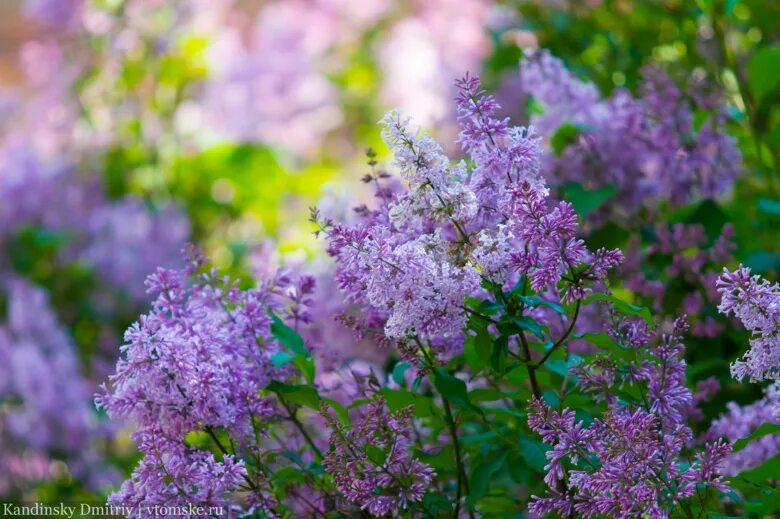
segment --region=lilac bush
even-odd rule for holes
[[[272,516],[485,516],[519,510],[535,515],[642,517],[694,516],[723,507],[733,492],[728,478],[772,456],[771,435],[732,454],[732,442],[741,443],[760,423],[736,431],[731,424],[740,411],[735,407],[701,436],[694,429],[718,384],[709,378],[688,389],[685,337],[689,330],[686,317],[656,320],[648,308],[626,302],[614,293],[625,257],[619,249],[589,248],[580,236],[579,217],[570,202],[552,200],[543,173],[544,156],[538,130],[511,126],[475,76],[458,81],[457,109],[464,160],[452,161],[432,138],[394,110],[382,118],[384,140],[393,153],[398,180],[369,153],[370,172],[362,180],[374,188],[374,203],[357,206],[347,220],[313,208],[315,234],[325,239],[332,266],[308,276],[305,266],[289,270],[261,267],[255,289],[219,275],[195,249],[190,249],[184,270],[161,269],[147,279],[147,288],[156,298],[150,311],[128,330],[117,369],[95,401],[113,417],[131,419],[143,459],[110,502],[127,505],[189,502]],[[681,251],[700,246],[696,226],[661,229],[655,253],[676,254],[673,268],[705,287],[713,280],[701,266],[730,260],[729,231],[709,250],[692,259]],[[727,275],[719,288],[733,299],[723,305],[762,333],[773,333],[744,306],[774,296],[772,285]],[[349,349],[333,348],[347,329],[356,334]],[[696,312],[702,307],[688,301],[684,306]],[[326,292],[336,286],[343,299]]]
[[[0,92],[0,424],[0,501],[107,501],[135,517],[183,515],[171,507],[207,506],[227,517],[772,517],[780,508],[780,408],[777,220],[778,50],[771,26],[774,14],[762,2],[618,3],[427,1],[271,0],[258,3],[230,0],[24,0],[19,9],[35,28],[19,49],[20,86]],[[349,176],[364,145],[370,165],[359,186],[326,185],[329,196],[309,212],[315,239],[307,239],[304,206],[336,175]],[[493,97],[476,76],[442,81],[468,69],[481,71],[488,85],[502,84]]]

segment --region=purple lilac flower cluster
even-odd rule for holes
[[[548,193],[540,173],[540,146],[533,129],[509,127],[507,120],[494,118],[499,105],[480,89],[478,79],[467,77],[458,83],[460,92],[456,100],[461,128],[459,143],[475,166],[470,170],[463,161],[453,165],[430,136],[410,129],[409,121],[392,111],[383,118],[383,136],[393,152],[405,189],[394,190],[380,184],[386,174],[376,176],[380,206],[375,210],[359,209],[360,218],[352,225],[337,224],[314,213],[314,219],[329,239],[329,254],[337,259],[336,277],[349,302],[369,308],[361,325],[368,327],[382,325],[387,338],[428,341],[445,359],[459,351],[465,338],[462,332],[467,316],[464,299],[479,293],[483,278],[511,286],[522,276],[527,276],[534,291],[551,289],[576,268],[580,275],[570,278],[556,298],[567,301],[583,298],[589,289],[583,282],[600,280],[623,259],[618,250],[589,252],[581,239],[576,238],[577,216],[569,203],[562,202],[552,209],[548,208]]]
[[[412,457],[410,450],[412,442],[412,407],[393,413],[387,412],[384,400],[377,396],[367,405],[363,417],[348,430],[333,418],[328,418],[331,427],[330,450],[323,462],[325,469],[333,475],[335,485],[344,497],[375,517],[385,516],[407,508],[412,503],[421,501],[436,472],[429,466]]]
[[[621,362],[607,356],[576,367],[581,389],[608,403],[608,409],[587,426],[570,410],[553,411],[543,400],[535,399],[530,403],[529,426],[554,448],[548,452],[545,481],[550,487],[548,497],[535,497],[529,508],[539,515],[555,512],[564,517],[576,513],[586,517],[608,516],[617,517],[667,517],[670,511],[696,492],[697,485],[711,486],[721,490],[727,488],[717,468],[730,453],[730,445],[720,441],[707,444],[704,451],[696,455],[696,462],[688,465],[683,451],[692,439],[692,431],[685,423],[686,409],[692,402],[692,393],[685,386],[685,367],[681,334],[688,328],[684,320],[677,320],[673,333],[662,336],[657,345],[649,345],[650,334],[642,322],[616,323],[611,335],[626,348],[647,351],[647,359]],[[639,394],[637,401],[627,403],[617,393],[624,387],[635,387]]]
[[[573,181],[590,188],[613,183],[618,189],[617,206],[624,214],[632,215],[648,201],[662,200],[678,206],[697,196],[713,197],[729,189],[739,172],[741,155],[733,138],[725,131],[726,113],[720,108],[719,95],[705,90],[705,82],[692,80],[687,92],[682,91],[659,69],[645,68],[642,94],[635,99],[628,91],[619,89],[606,99],[601,98],[594,85],[581,81],[566,69],[562,61],[543,51],[521,61],[520,70],[520,89],[534,99],[539,112],[532,111],[530,119],[543,135],[550,137],[565,124],[576,131],[576,136],[565,149],[547,152],[544,163],[545,175],[553,185]],[[709,118],[701,124],[693,122],[697,111],[709,113]]]
[[[275,284],[248,291],[239,290],[229,279],[219,278],[212,272],[199,272],[203,260],[195,253],[183,271],[159,270],[147,280],[148,291],[156,296],[151,313],[144,316],[127,331],[121,359],[103,394],[98,396],[97,403],[113,417],[131,419],[139,425],[133,436],[145,457],[132,476],[112,498],[113,503],[144,505],[197,502],[206,505],[224,505],[226,494],[244,484],[255,485],[247,476],[243,463],[224,451],[220,462],[209,452],[193,448],[186,442],[188,433],[205,431],[221,450],[225,448],[218,436],[224,432],[244,449],[252,445],[262,425],[273,413],[273,402],[259,393],[274,378],[285,379],[270,358],[281,349],[269,330],[272,322],[268,313]]]
[[[747,377],[751,382],[765,380],[773,381],[769,389],[768,398],[773,401],[775,417],[780,417],[780,404],[776,397],[780,382],[780,285],[772,283],[758,275],[751,275],[751,268],[741,266],[732,273],[726,269],[717,281],[718,290],[722,297],[719,309],[723,314],[736,316],[751,333],[750,348],[742,359],[733,363],[731,369],[732,376],[740,381]]]

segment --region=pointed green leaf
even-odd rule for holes
[[[405,380],[404,377],[405,372],[411,367],[410,363],[401,361],[397,363],[394,367],[392,373],[392,377],[396,384],[400,386],[403,385]]]
[[[626,315],[634,315],[643,318],[649,325],[653,325],[652,314],[648,308],[631,304],[624,301],[612,295],[603,293],[594,293],[584,299],[583,303],[586,304],[596,301],[601,301],[613,304],[617,310]]]
[[[540,473],[544,473],[545,471],[544,467],[547,465],[546,450],[544,446],[541,442],[533,441],[524,438],[520,440],[520,451],[521,455],[531,468]]]
[[[733,451],[738,452],[745,448],[750,442],[759,438],[772,434],[780,433],[780,424],[770,423],[764,423],[749,435],[739,439],[733,445]]]
[[[279,317],[272,313],[271,314],[272,323],[271,328],[272,334],[278,341],[292,352],[298,355],[308,356],[309,352],[305,347],[304,342],[300,335],[294,330],[285,324]]]
[[[780,88],[780,47],[774,46],[761,48],[749,59],[747,67],[749,85],[756,99],[760,101],[769,96]]]
[[[486,495],[490,486],[490,481],[492,477],[502,466],[508,454],[505,449],[500,451],[495,451],[487,455],[480,463],[476,465],[469,478],[469,486],[470,488],[469,501],[472,506],[474,501]]]

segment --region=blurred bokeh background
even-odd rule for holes
[[[376,123],[386,110],[396,107],[446,144],[456,137],[452,81],[468,72],[481,75],[516,124],[527,124],[537,112],[538,102],[522,83],[520,61],[547,49],[599,97],[642,95],[648,65],[661,71],[692,98],[691,125],[698,130],[711,113],[723,113],[719,122],[740,148],[731,166],[740,179],[676,204],[667,196],[624,208],[626,226],[617,232],[595,213],[587,225],[593,241],[625,246],[636,231],[639,241],[655,239],[642,232],[660,212],[670,220],[705,225],[710,245],[727,221],[735,228],[737,257],[771,277],[780,265],[776,227],[780,213],[777,168],[780,157],[780,113],[777,108],[780,79],[780,20],[774,0],[535,0],[0,0],[0,395],[0,500],[103,500],[137,459],[125,427],[110,423],[91,404],[99,383],[112,371],[123,331],[148,304],[142,280],[158,266],[177,265],[182,245],[191,240],[204,248],[218,268],[249,281],[271,261],[300,262],[323,254],[307,223],[309,206],[318,204],[331,214],[344,215],[361,199],[359,179],[366,171],[365,149],[376,149],[381,164],[389,161]],[[593,177],[560,187],[567,196],[596,198],[595,209],[615,194]],[[544,135],[555,155],[586,132],[569,126]],[[704,78],[718,93],[716,102],[702,102],[686,89]],[[710,353],[731,351],[707,337]]]

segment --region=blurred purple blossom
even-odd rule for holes
[[[97,448],[97,442],[104,439],[90,400],[91,388],[84,378],[73,341],[57,321],[44,291],[18,279],[6,280],[8,289],[8,321],[0,329],[0,398],[4,410],[0,415],[0,457],[10,470],[0,475],[0,492],[5,493],[19,475],[9,468],[14,466],[13,458],[18,455],[22,459],[35,459],[64,462],[73,476],[78,478],[94,490],[116,481],[117,474],[105,466]],[[48,479],[50,475],[47,470],[38,472],[39,479]]]
[[[753,403],[741,406],[731,401],[727,406],[727,411],[714,420],[702,439],[709,441],[719,438],[723,438],[730,442],[734,442],[749,435],[764,423],[776,423],[780,421],[776,414],[776,403],[767,397]],[[780,453],[780,434],[770,434],[750,441],[742,450],[730,454],[725,460],[722,467],[722,474],[733,476],[757,466]]]
[[[520,90],[535,101],[529,119],[549,140],[564,124],[574,129],[573,142],[556,151],[549,150],[545,158],[545,175],[552,185],[574,181],[591,188],[611,184],[618,188],[617,204],[610,204],[630,216],[649,200],[665,200],[674,205],[683,204],[697,197],[714,197],[727,191],[740,172],[741,156],[735,141],[725,130],[726,114],[719,106],[717,93],[706,91],[703,82],[690,81],[687,92],[682,92],[660,69],[646,68],[639,98],[620,88],[603,99],[594,86],[575,77],[562,62],[545,50],[521,61],[520,69]],[[699,111],[710,116],[703,122],[693,122]]]

